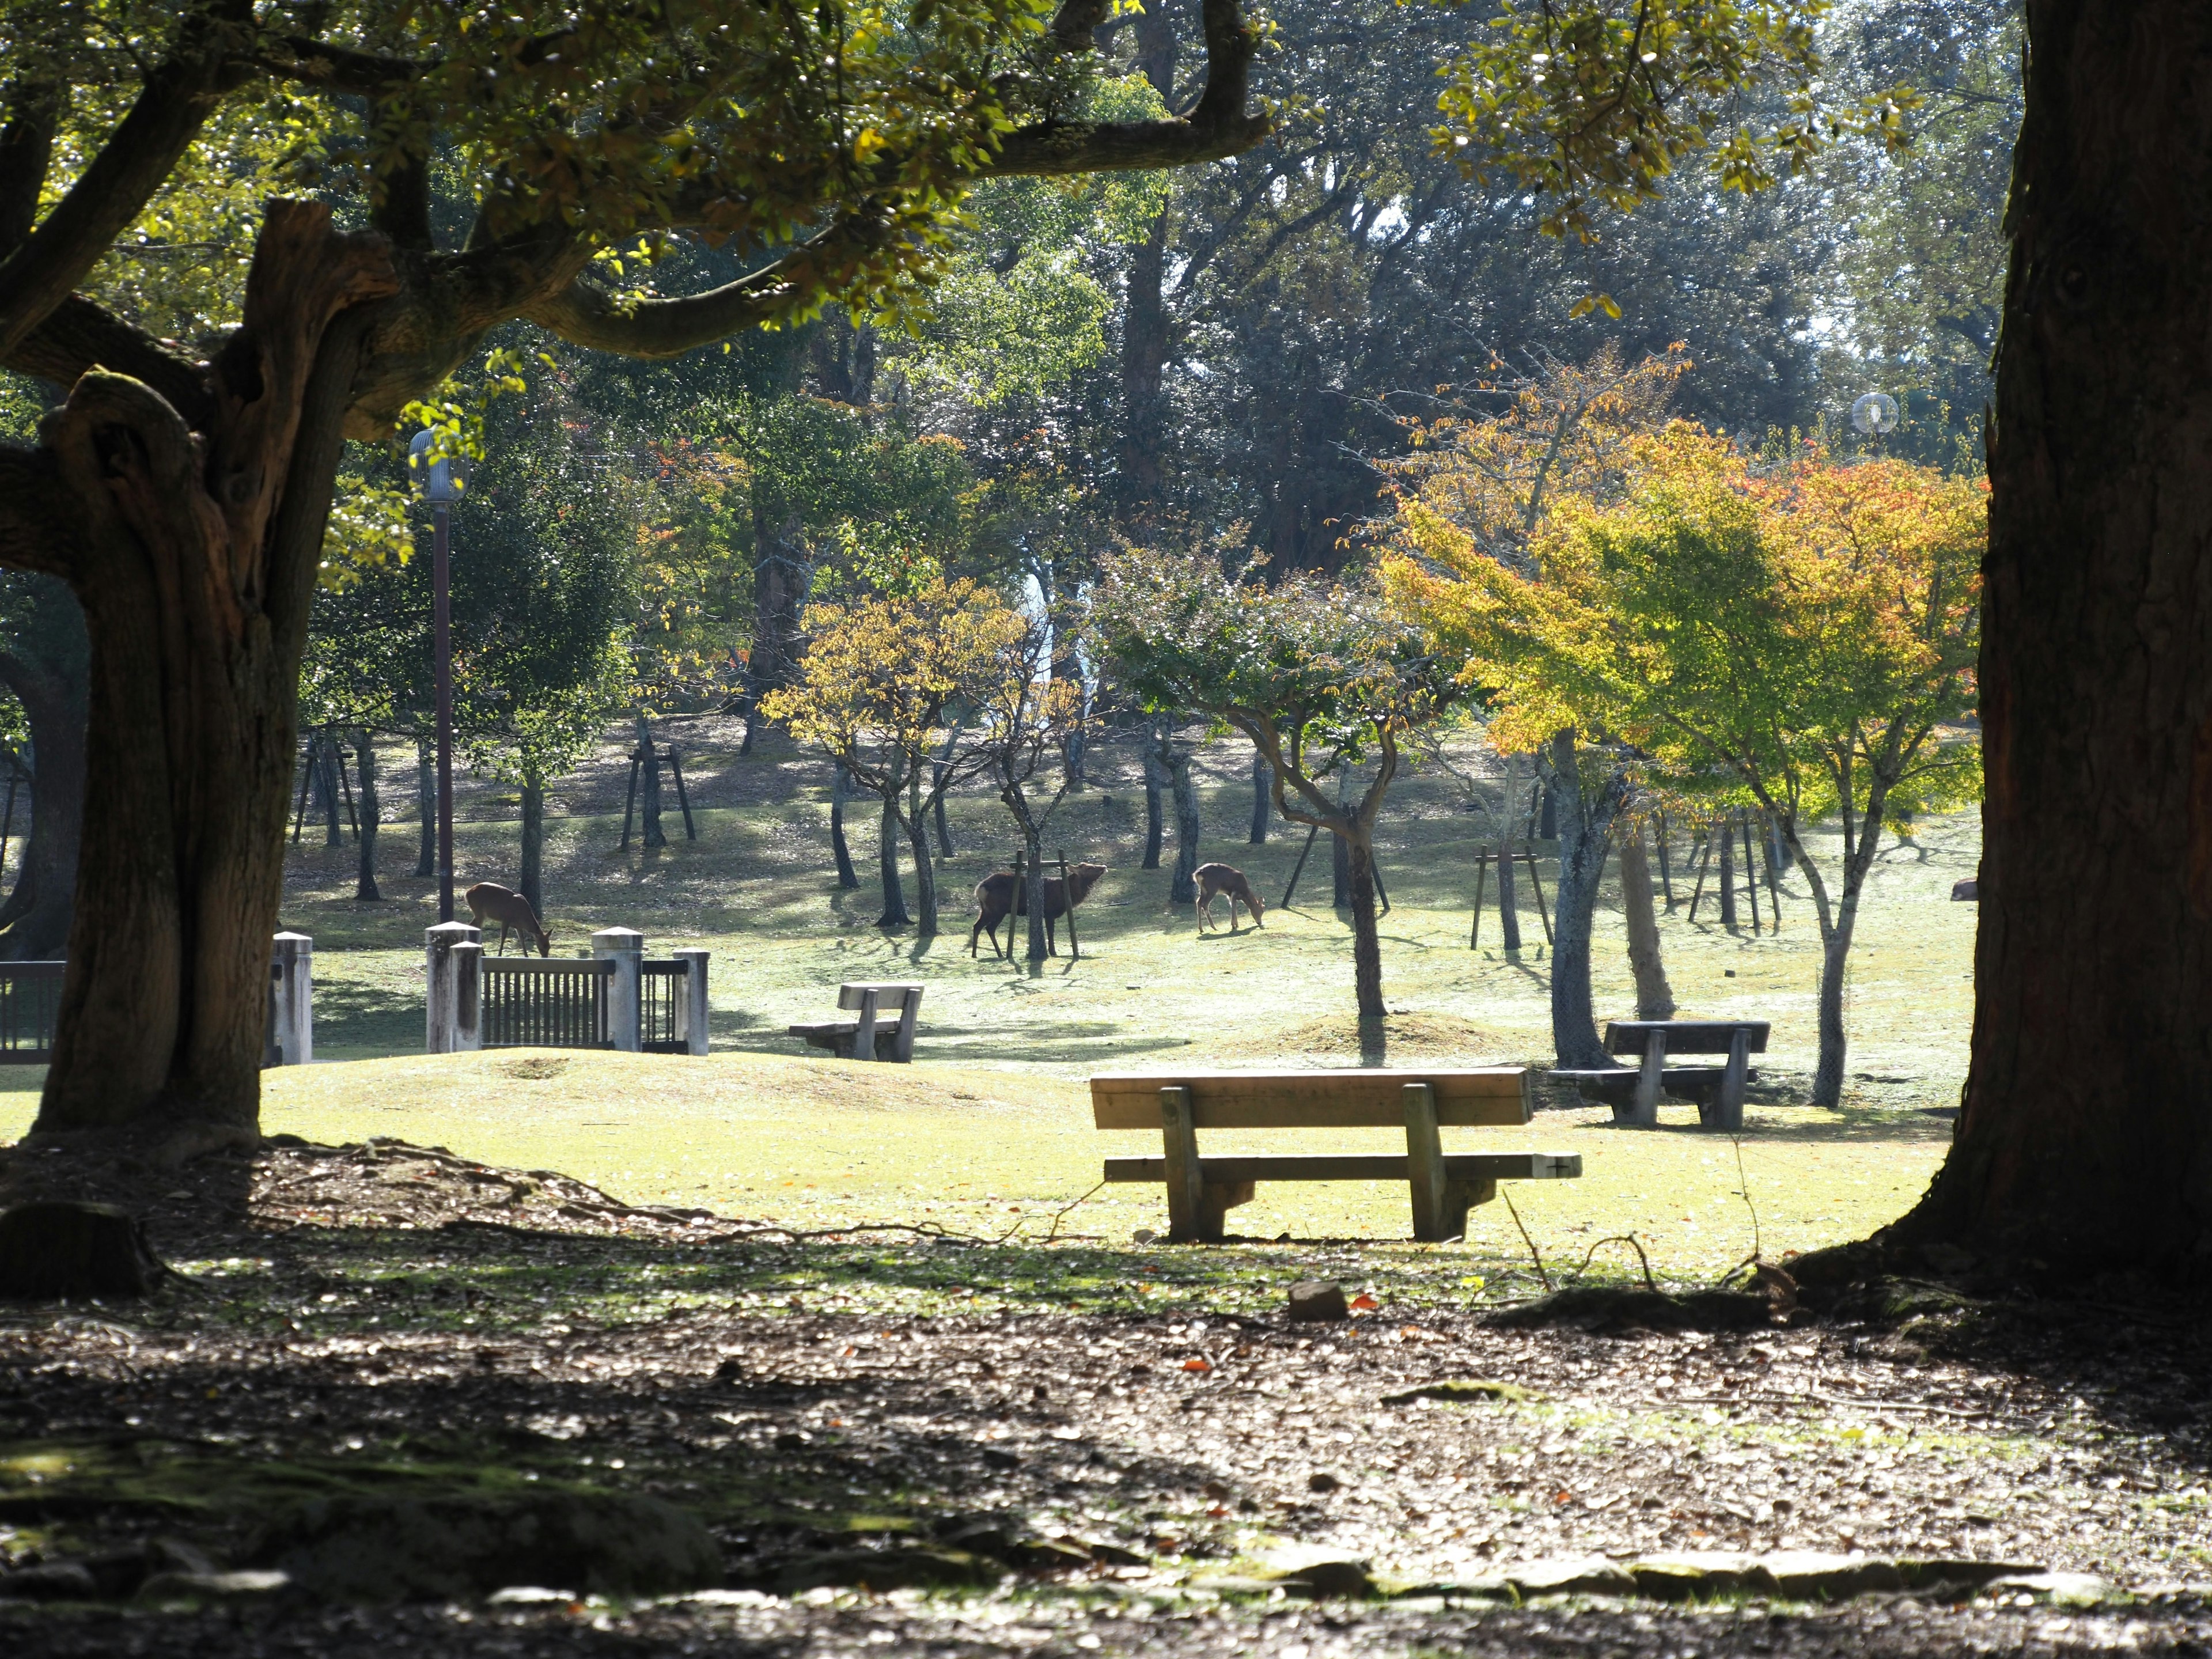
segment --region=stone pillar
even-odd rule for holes
[[[277,1065],[300,1065],[313,1061],[312,1012],[312,939],[307,935],[287,932],[274,935],[272,957],[272,1042]]]
[[[476,927],[457,921],[433,926],[426,930],[426,1052],[437,1054],[459,1051],[459,975],[464,964],[473,969],[474,958],[455,958],[455,947],[465,944],[481,947],[481,933]]]
[[[635,929],[616,927],[595,932],[592,937],[593,956],[614,963],[608,988],[608,1036],[611,1047],[621,1052],[641,1052],[642,1035],[641,981],[644,936]]]
[[[703,1055],[708,1053],[708,985],[709,951],[699,948],[688,948],[673,951],[672,957],[685,966],[683,994],[678,1004],[678,1035],[685,1042],[687,1054]]]

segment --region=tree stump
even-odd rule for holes
[[[168,1270],[147,1244],[137,1220],[127,1212],[114,1206],[62,1200],[39,1200],[19,1204],[0,1213],[0,1297],[35,1300],[142,1297]]]

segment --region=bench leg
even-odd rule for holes
[[[1657,1103],[1662,1087],[1666,1054],[1666,1038],[1663,1030],[1652,1030],[1647,1034],[1647,1047],[1629,1114],[1624,1121],[1634,1127],[1650,1128],[1657,1127]]]
[[[876,1039],[878,992],[871,989],[863,993],[857,1021],[852,1037],[848,1057],[856,1060],[874,1061],[878,1060]]]
[[[1729,1133],[1741,1133],[1748,1067],[1748,1034],[1740,1029],[1734,1034],[1710,1120],[1710,1126]]]
[[[1450,1182],[1446,1184],[1442,1218],[1443,1238],[1464,1237],[1469,1210],[1477,1206],[1494,1200],[1497,1194],[1496,1181]]]
[[[1220,1243],[1225,1235],[1225,1211],[1252,1200],[1256,1183],[1248,1181],[1237,1182],[1202,1182],[1199,1210],[1199,1237],[1200,1242]]]
[[[1418,1242],[1437,1242],[1450,1235],[1445,1231],[1445,1182],[1439,1133],[1432,1087],[1425,1083],[1410,1083],[1401,1088],[1407,1137],[1413,1235]]]
[[[1199,1243],[1205,1237],[1206,1196],[1195,1139],[1188,1089],[1180,1086],[1166,1086],[1160,1091],[1170,1241],[1177,1243]],[[1213,1216],[1212,1237],[1218,1242],[1221,1231],[1218,1210]]]

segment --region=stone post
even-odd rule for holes
[[[608,1036],[612,1048],[621,1052],[641,1052],[642,1035],[641,981],[644,936],[635,929],[615,927],[595,932],[592,936],[593,956],[614,963],[608,988]]]
[[[312,939],[301,933],[285,932],[274,935],[272,958],[272,1043],[276,1052],[276,1065],[301,1065],[313,1061]]]
[[[439,1054],[459,1052],[459,975],[463,964],[474,967],[473,958],[455,959],[455,946],[475,944],[481,950],[481,933],[476,927],[457,921],[435,925],[426,929],[426,1053]]]
[[[683,996],[678,1005],[678,1034],[686,1043],[686,1054],[702,1056],[708,1053],[708,980],[709,951],[700,947],[674,950],[672,957],[685,966]]]
[[[455,1004],[453,1051],[459,1052],[479,1051],[483,1045],[483,945],[480,941],[459,943],[452,947]]]

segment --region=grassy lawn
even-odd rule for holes
[[[956,856],[940,866],[946,931],[932,942],[877,927],[873,812],[856,805],[849,828],[865,886],[840,893],[828,860],[826,769],[776,749],[739,761],[731,724],[702,720],[679,726],[699,839],[686,842],[671,793],[666,850],[617,852],[625,768],[613,746],[565,787],[550,816],[547,884],[556,951],[580,949],[595,927],[635,926],[655,949],[699,943],[713,950],[713,1057],[422,1055],[422,928],[435,919],[434,884],[415,878],[411,800],[389,806],[376,903],[352,898],[354,850],[303,843],[293,859],[284,922],[317,939],[317,1054],[324,1064],[269,1075],[264,1127],[328,1142],[388,1134],[514,1166],[561,1168],[635,1202],[675,1202],[810,1226],[862,1220],[930,1220],[988,1234],[1033,1227],[1094,1186],[1102,1152],[1146,1151],[1144,1137],[1094,1132],[1081,1079],[1092,1071],[1173,1065],[1358,1064],[1347,922],[1328,908],[1327,843],[1317,846],[1292,908],[1270,911],[1264,932],[1199,936],[1190,912],[1165,904],[1166,872],[1139,870],[1144,816],[1133,755],[1109,747],[1054,823],[1054,844],[1114,867],[1079,914],[1084,957],[1030,967],[966,951],[967,889],[1012,850],[1004,810],[988,798],[955,803]],[[1776,1028],[1742,1139],[1742,1163],[1769,1254],[1861,1235],[1908,1207],[1942,1157],[1966,1054],[1974,908],[1947,902],[1950,884],[1975,867],[1979,826],[1969,816],[1929,824],[1916,845],[1887,853],[1871,883],[1852,963],[1850,1089],[1841,1114],[1802,1106],[1814,1056],[1817,931],[1802,880],[1785,882],[1781,933],[1722,929],[1709,892],[1694,924],[1684,902],[1662,922],[1668,971],[1685,1015],[1765,1017]],[[1450,779],[1428,775],[1394,790],[1380,842],[1393,907],[1382,925],[1389,1022],[1382,1061],[1546,1061],[1549,953],[1524,886],[1524,951],[1504,952],[1493,901],[1480,951],[1467,948],[1471,856],[1484,823]],[[1512,1196],[1548,1258],[1632,1229],[1670,1277],[1701,1278],[1748,1252],[1752,1225],[1729,1144],[1697,1133],[1692,1107],[1667,1104],[1658,1134],[1615,1131],[1602,1109],[1546,1110],[1525,1130],[1457,1133],[1457,1147],[1524,1146],[1583,1154],[1581,1182],[1517,1184]],[[827,1014],[843,978],[919,977],[929,986],[916,1064],[893,1069],[808,1057],[783,1026]],[[1247,1236],[1402,1237],[1406,1200],[1395,1188],[1266,1187],[1231,1223]],[[1239,864],[1270,900],[1279,896],[1304,835],[1278,825],[1266,846],[1245,844],[1250,796],[1242,745],[1220,743],[1201,759],[1206,855]],[[460,879],[513,878],[514,799],[474,783],[461,796]],[[1164,1220],[1157,1193],[1098,1191],[1060,1224],[1114,1241]],[[1616,884],[1598,911],[1595,988],[1600,1018],[1633,1012]],[[1526,1256],[1502,1204],[1478,1213],[1468,1249],[1486,1256]],[[1,1077],[0,1137],[21,1133],[34,1108],[35,1073]],[[1299,1135],[1209,1139],[1210,1150],[1300,1150]],[[1383,1150],[1395,1138],[1379,1131],[1314,1137],[1314,1147]]]

